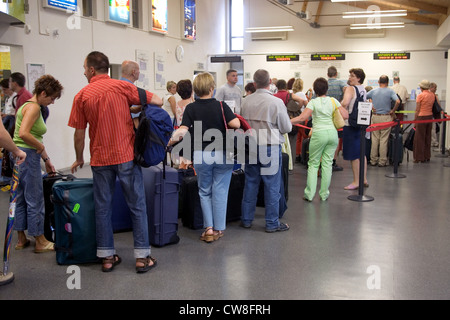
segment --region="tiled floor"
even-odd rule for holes
[[[339,160],[345,171],[333,173],[330,198],[324,203],[317,197],[310,203],[301,200],[306,181],[306,169],[297,164],[289,178],[289,208],[283,219],[292,228],[287,232],[269,234],[264,231],[264,208],[258,208],[252,229],[242,229],[237,222],[229,223],[224,238],[209,245],[198,240],[201,231],[188,229],[179,224],[179,235],[182,239],[178,244],[152,250],[152,255],[158,259],[158,267],[145,274],[135,274],[132,247],[132,234],[128,232],[115,234],[116,250],[124,261],[111,273],[102,273],[100,265],[79,265],[81,289],[70,289],[72,272],[69,266],[57,265],[54,253],[35,254],[32,247],[19,251],[12,249],[10,260],[15,279],[13,283],[0,287],[0,300],[13,299],[144,299],[148,300],[167,299],[244,299],[248,300],[347,299],[450,299],[450,212],[450,168],[442,165],[450,162],[450,158],[444,159],[433,156],[431,162],[426,164],[403,163],[398,170],[407,176],[402,179],[389,178],[384,175],[393,172],[393,167],[368,167],[369,188],[365,189],[365,194],[375,197],[373,202],[355,202],[347,199],[348,195],[358,193],[342,189],[352,181],[349,163]],[[9,193],[0,191],[0,204],[3,213],[0,222],[0,230],[5,230]],[[89,176],[91,170],[87,168],[77,176]],[[18,235],[14,234],[13,247]],[[0,244],[3,248],[3,234]]]

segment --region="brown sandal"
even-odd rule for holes
[[[136,263],[141,263],[145,264],[141,267],[136,266],[136,272],[139,273],[144,273],[156,266],[157,262],[158,261],[154,258],[150,256],[149,256],[145,258],[138,258],[136,259]],[[151,266],[150,263],[150,262],[152,262]]]
[[[103,258],[102,261],[102,271],[105,272],[111,272],[114,268],[116,266],[122,262],[121,258],[116,254],[109,258]],[[107,264],[109,264],[112,266],[108,268],[104,266]]]
[[[203,233],[201,234],[200,239],[202,241],[206,241],[204,242],[210,243],[214,241],[215,239],[214,233],[212,234],[206,234],[209,230],[213,230],[213,228],[211,227],[207,227]]]

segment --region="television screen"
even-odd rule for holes
[[[109,0],[107,4],[107,9],[108,21],[129,25],[131,20],[130,15],[130,1],[128,0]]]
[[[184,37],[185,39],[194,40],[196,39],[196,0],[184,0],[184,17],[183,15],[184,20],[183,24],[184,28],[183,33],[184,31]]]
[[[63,10],[66,11],[71,11],[76,12],[77,10],[77,0],[64,0],[66,1],[60,0],[45,0],[44,3],[44,7],[46,7]]]
[[[167,33],[168,31],[168,9],[167,0],[152,0],[152,31],[154,31],[162,33]]]

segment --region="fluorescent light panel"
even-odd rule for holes
[[[290,31],[294,31],[294,28],[291,26],[277,26],[275,27],[250,27],[245,29],[246,33],[250,33],[267,32],[273,32]]]
[[[368,11],[348,12],[344,12],[342,17],[345,18],[361,18],[380,17],[390,17],[403,16],[407,16],[407,14],[406,10],[383,10],[381,11]]]

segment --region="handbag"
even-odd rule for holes
[[[286,96],[287,100],[288,101],[285,101],[286,108],[290,119],[294,118],[300,115],[301,113],[301,109],[297,102],[296,101],[292,99],[292,94],[290,93]],[[298,127],[296,126],[292,126],[292,130],[288,134],[291,136],[296,136],[298,132]]]
[[[441,112],[443,111],[441,107],[437,101],[437,98],[435,98],[432,109],[433,117],[435,119],[440,119],[441,117]]]
[[[413,151],[414,142],[414,138],[416,129],[414,128],[410,130],[406,139],[404,143],[404,148],[409,149],[407,150]]]
[[[335,127],[337,130],[343,128],[345,124],[345,122],[339,110],[334,101],[334,99],[330,98],[332,103],[334,107],[333,114],[333,123]]]

